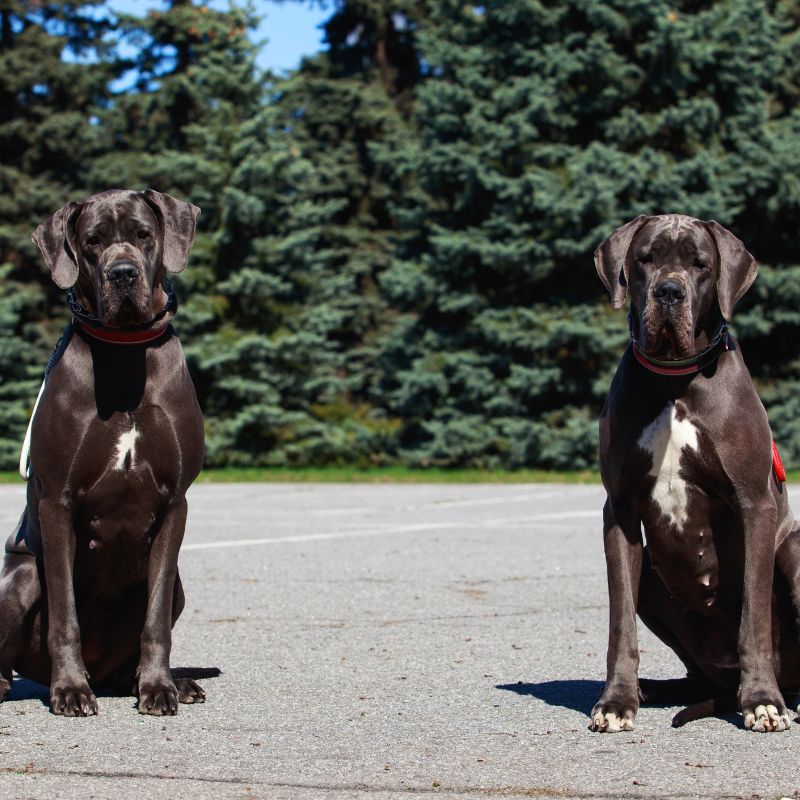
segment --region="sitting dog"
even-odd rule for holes
[[[595,731],[631,730],[640,701],[636,613],[686,664],[688,682],[710,697],[738,699],[746,729],[783,732],[790,724],[783,693],[800,689],[800,648],[797,623],[800,615],[800,533],[788,505],[782,470],[766,416],[740,352],[726,328],[736,304],[756,278],[757,264],[740,240],[719,224],[678,215],[639,216],[607,237],[595,252],[595,266],[617,310],[630,292],[630,343],[616,372],[600,420],[600,465],[607,498],[604,510],[604,542],[610,598],[610,623],[606,685],[591,715],[590,728]]]
[[[204,701],[204,691],[190,678],[173,679],[170,669],[171,630],[185,603],[177,566],[187,513],[186,491],[201,468],[204,452],[203,420],[179,341],[170,324],[177,308],[165,273],[183,271],[190,255],[199,208],[155,191],[111,190],[64,206],[32,234],[58,286],[69,290],[74,319],[56,351],[31,422],[31,458],[26,507],[19,526],[7,543],[0,585],[0,701],[11,691],[12,671],[50,686],[51,709],[56,715],[81,716],[97,713],[97,701],[90,686],[128,677],[140,714],[176,714],[178,702]]]

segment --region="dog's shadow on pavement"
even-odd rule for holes
[[[572,680],[555,680],[538,683],[527,683],[521,682],[496,685],[497,689],[515,692],[520,695],[536,697],[549,705],[558,706],[576,711],[588,717],[604,688],[604,682],[598,680],[574,679]],[[740,713],[730,712],[711,715],[716,718],[727,722],[735,727],[744,728]],[[675,707],[676,699],[662,701],[657,699],[642,703],[649,707],[662,708]],[[682,698],[688,703],[694,702],[701,698],[699,696]],[[642,685],[660,683],[657,681],[649,682],[643,678]]]
[[[9,701],[39,700],[43,705],[49,708],[50,704],[50,691],[49,687],[15,674],[12,684],[11,691],[7,699]],[[223,672],[217,667],[173,667],[171,671],[173,679],[185,678],[198,679],[202,680],[219,677]],[[97,697],[128,697],[132,694],[117,687],[102,684],[92,688]]]
[[[604,681],[582,679],[554,680],[537,683],[525,683],[521,682],[498,685],[494,688],[513,692],[520,695],[536,697],[550,705],[571,709],[588,716],[604,687]]]
[[[11,691],[7,699],[11,701],[38,700],[44,705],[49,706],[49,688],[43,685],[31,680],[15,676],[12,685]]]

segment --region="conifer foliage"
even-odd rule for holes
[[[16,464],[22,437],[41,381],[45,363],[65,321],[58,294],[29,236],[36,225],[71,198],[87,193],[86,167],[110,148],[109,136],[96,120],[110,99],[109,82],[116,76],[118,67],[107,59],[106,37],[112,24],[97,3],[61,0],[34,3],[17,0],[0,4],[0,283],[0,325],[0,466],[10,468]]]
[[[323,51],[283,78],[258,72],[251,32],[257,20],[248,6],[221,11],[192,0],[161,3],[142,17],[113,15],[102,2],[2,3],[0,20],[0,299],[0,466],[12,467],[46,356],[64,319],[63,297],[53,288],[28,238],[33,226],[65,202],[111,186],[151,187],[190,199],[204,209],[190,267],[176,282],[182,306],[177,321],[207,421],[208,465],[387,463],[455,466],[580,468],[596,463],[596,416],[627,337],[624,313],[613,313],[593,272],[592,251],[611,230],[640,213],[678,212],[719,221],[739,235],[762,264],[761,277],[733,320],[748,364],[758,382],[786,462],[800,464],[797,336],[800,328],[798,55],[800,16],[797,3],[760,0],[339,0],[332,6]]]
[[[388,343],[387,354],[397,369],[386,377],[392,406],[404,417],[404,452],[414,461],[512,466],[583,467],[595,462],[597,413],[625,339],[625,321],[599,302],[590,255],[598,242],[619,225],[641,213],[679,212],[719,221],[737,231],[760,257],[786,259],[796,253],[796,225],[775,236],[774,215],[795,213],[793,198],[779,195],[782,181],[793,181],[796,114],[791,110],[796,84],[787,70],[797,37],[781,10],[761,2],[633,2],[629,0],[491,0],[479,3],[435,2],[417,40],[428,74],[415,96],[416,136],[405,150],[406,169],[419,189],[403,204],[409,239],[386,287],[416,318]]]
[[[415,56],[398,24],[398,13],[374,3],[343,4],[326,25],[327,51],[305,61],[296,73],[271,85],[261,111],[241,128],[234,154],[234,171],[226,193],[229,205],[225,234],[242,248],[219,286],[231,315],[203,345],[206,353],[197,357],[200,369],[209,364],[213,377],[205,406],[210,418],[208,460],[212,464],[320,465],[342,463],[382,463],[391,459],[399,421],[389,416],[381,402],[371,402],[371,390],[377,383],[378,337],[391,323],[391,310],[381,289],[381,277],[391,261],[393,224],[389,209],[392,175],[383,172],[374,152],[380,143],[404,138],[409,132],[402,110],[417,71]]]

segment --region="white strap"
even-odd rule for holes
[[[28,459],[29,455],[33,419],[37,409],[45,387],[45,381],[43,381],[37,397],[27,428],[21,452],[19,464],[19,473],[21,478],[27,481],[29,477]]]

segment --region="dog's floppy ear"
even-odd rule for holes
[[[719,275],[717,281],[717,296],[720,309],[725,320],[730,321],[736,304],[746,292],[756,278],[758,265],[740,239],[713,219],[705,224],[715,243],[720,259]]]
[[[596,249],[594,255],[594,263],[599,276],[609,293],[613,309],[619,309],[624,305],[629,277],[627,262],[628,251],[635,235],[649,218],[642,214],[633,220],[620,227],[604,240]]]
[[[70,202],[37,227],[32,235],[32,239],[39,248],[51,272],[54,281],[61,289],[67,289],[74,285],[78,277],[79,270],[74,239],[75,224],[83,205],[82,203]]]
[[[194,240],[196,222],[202,210],[190,203],[180,201],[169,195],[148,188],[144,193],[144,197],[155,213],[162,228],[163,240],[163,265],[168,271],[177,273],[185,269]]]

